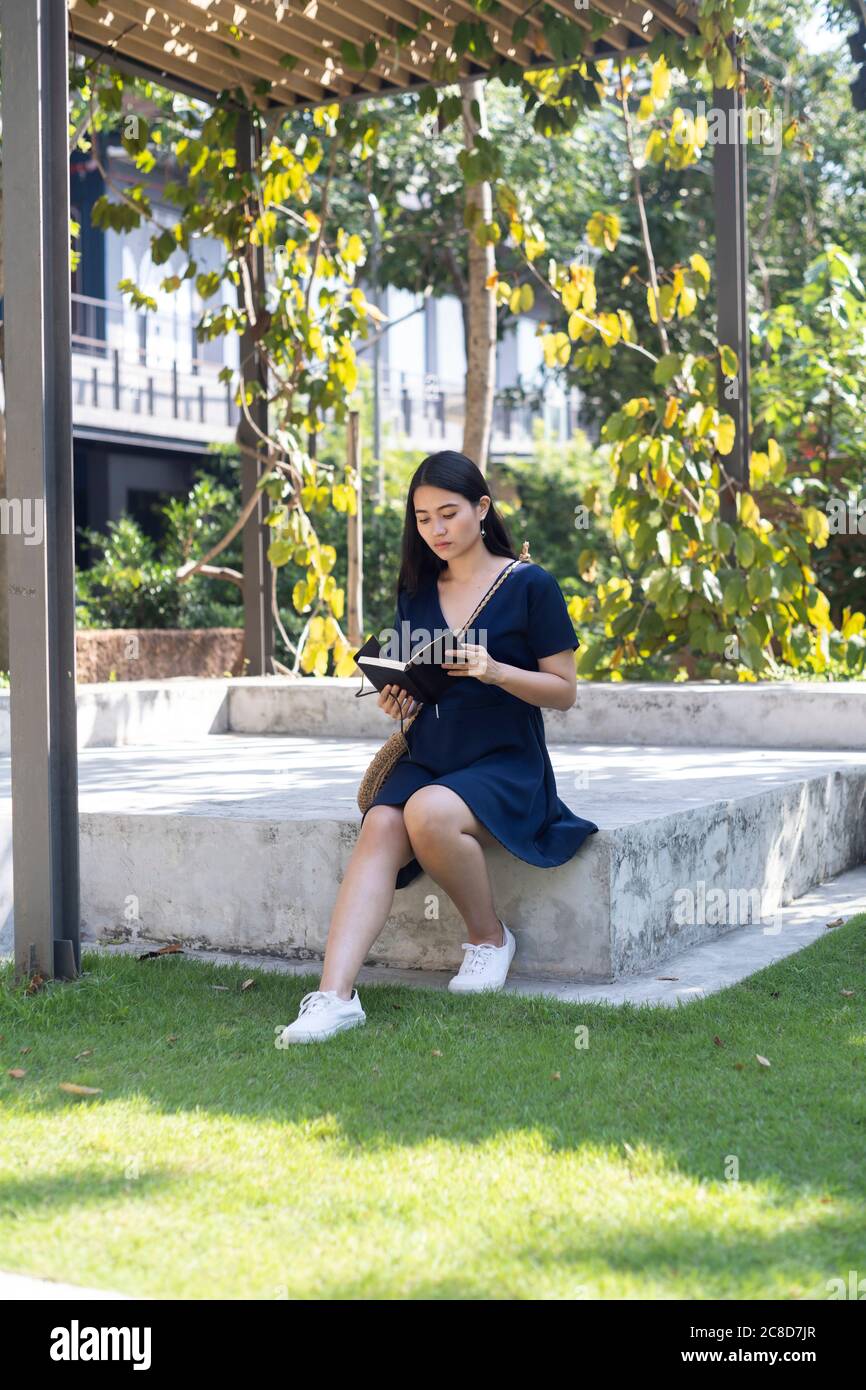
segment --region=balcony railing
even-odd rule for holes
[[[197,344],[192,321],[180,317],[135,311],[126,306],[78,294],[71,295],[73,405],[148,421],[149,432],[164,425],[170,431],[172,421],[223,431],[235,429],[240,413],[232,398],[234,386],[218,379],[223,365],[223,343]]]
[[[462,381],[449,381],[430,375],[393,369],[383,371],[380,387],[380,406],[383,425],[394,436],[400,436],[409,447],[460,447],[465,417],[465,393]],[[534,445],[533,422],[542,418],[547,434],[555,438],[569,438],[577,422],[577,393],[566,396],[556,388],[548,387],[546,392],[528,390],[525,399],[516,399],[513,391],[500,391],[495,394],[492,427],[492,448],[494,452],[528,452]]]
[[[203,344],[196,343],[194,321],[171,315],[138,311],[123,305],[73,293],[72,297],[73,401],[78,419],[90,408],[114,419],[118,428],[163,435],[175,429],[186,437],[228,437],[237,427],[239,411],[233,400],[234,384],[219,381],[219,373],[225,364],[226,339]],[[383,366],[380,378],[380,413],[384,437],[395,445],[427,450],[461,447],[465,413],[464,382]],[[513,390],[497,392],[494,406],[491,449],[496,453],[529,453],[534,446],[533,424],[541,417],[548,437],[569,439],[577,420],[577,398],[549,386],[545,394],[530,391],[525,400],[515,399]]]

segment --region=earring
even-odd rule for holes
[[[480,533],[483,538],[486,535],[484,525],[483,522],[483,518],[481,524],[481,529]]]

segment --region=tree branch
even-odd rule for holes
[[[627,149],[631,168],[645,254],[647,261],[651,287],[655,302],[657,326],[663,353],[666,356],[670,351],[667,333],[662,316],[655,259],[649,231],[639,171],[636,164],[633,145],[631,119],[621,60],[618,60],[619,82],[619,93],[623,112]]]

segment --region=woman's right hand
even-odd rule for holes
[[[380,691],[377,703],[388,714],[394,719],[405,718],[413,713],[418,704],[409,693],[398,686],[388,684]]]

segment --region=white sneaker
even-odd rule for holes
[[[281,1048],[297,1042],[303,1043],[326,1039],[343,1030],[363,1024],[366,1020],[356,988],[350,999],[346,1001],[333,990],[308,992],[301,1000],[298,1017],[294,1022],[284,1028],[279,1035],[276,1045]]]
[[[515,938],[504,922],[500,922],[504,933],[504,943],[498,947],[488,944],[461,943],[466,952],[458,974],[449,981],[448,991],[464,993],[501,990],[507,976],[516,948]]]

